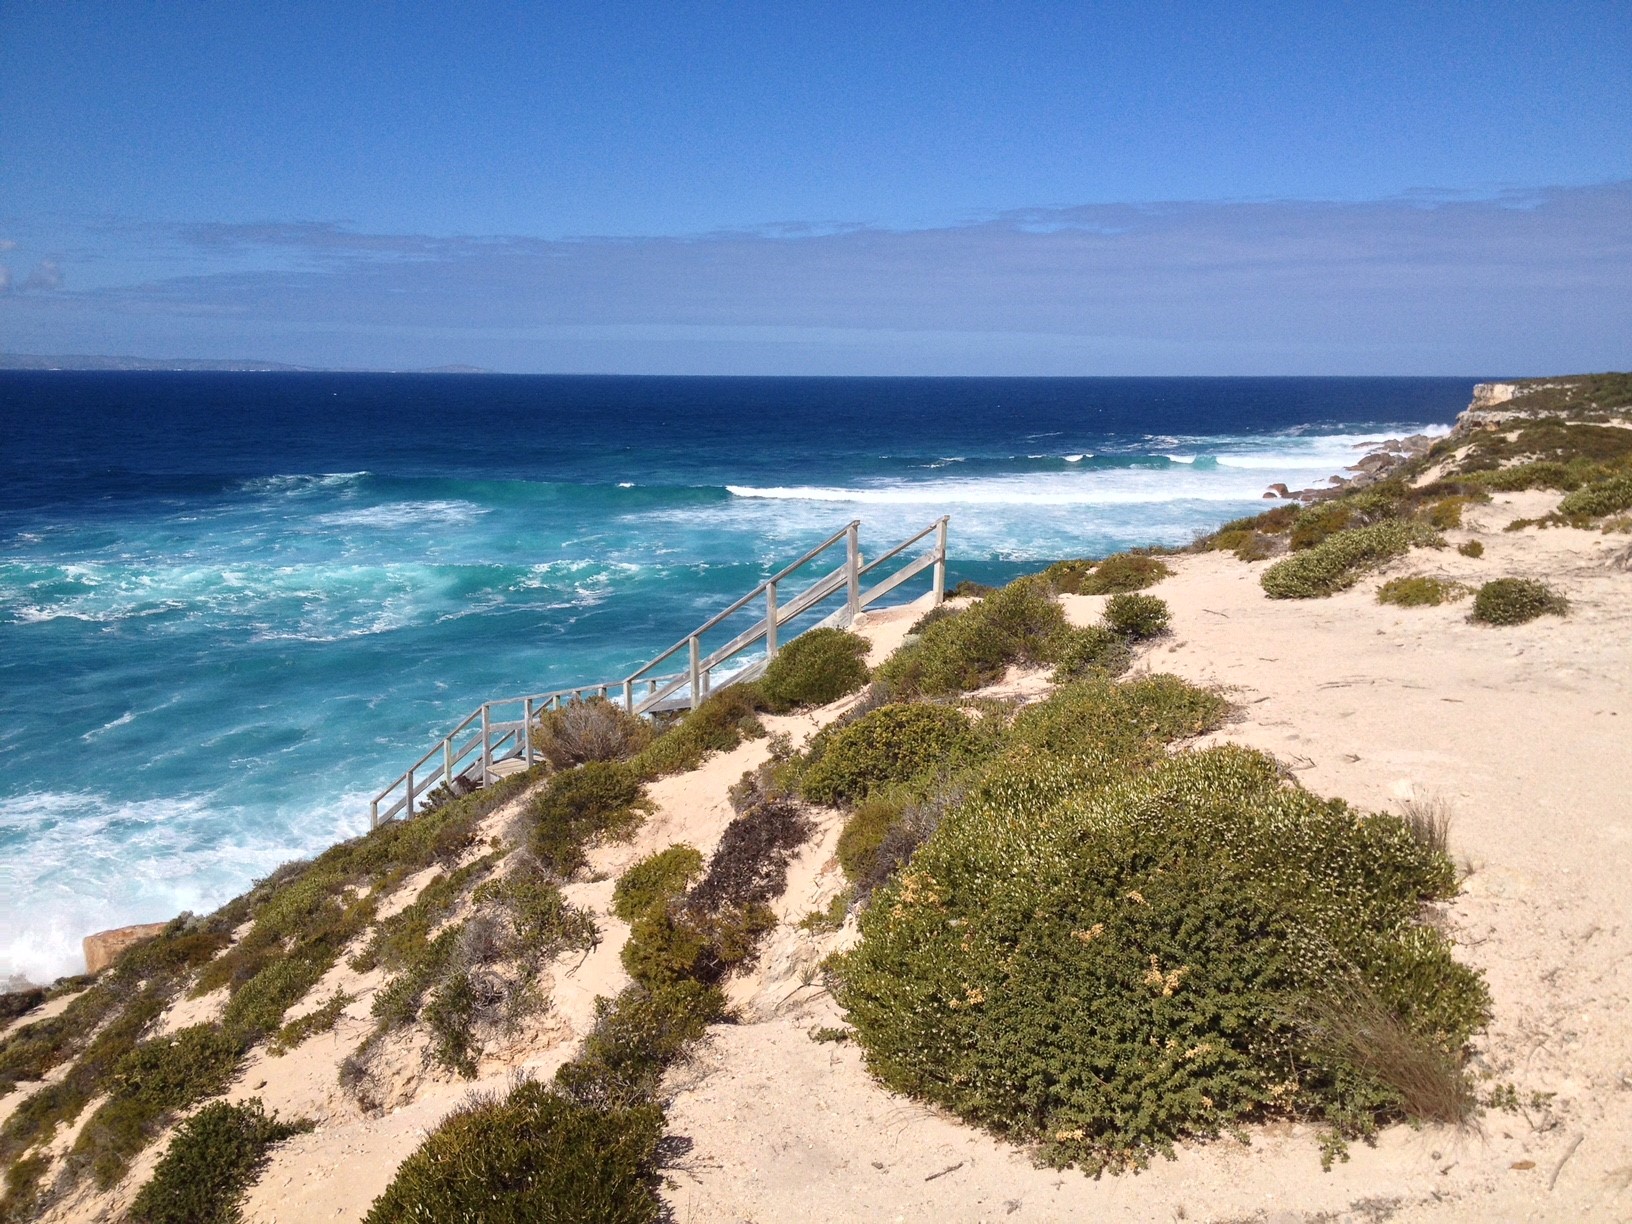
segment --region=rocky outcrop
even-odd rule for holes
[[[96,933],[85,937],[82,941],[87,973],[96,974],[111,965],[121,954],[133,945],[160,934],[168,924],[161,922],[127,926]]]
[[[1309,502],[1321,501],[1351,490],[1364,487],[1387,477],[1397,468],[1424,455],[1436,440],[1422,433],[1402,438],[1388,438],[1346,470],[1353,475],[1335,475],[1329,478],[1331,487],[1289,491],[1284,484],[1271,485],[1264,495]]]

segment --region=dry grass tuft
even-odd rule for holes
[[[1401,815],[1416,840],[1426,848],[1449,858],[1449,832],[1452,821],[1452,814],[1449,802],[1441,796],[1424,796],[1402,800],[1400,804]]]

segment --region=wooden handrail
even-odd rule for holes
[[[375,796],[370,805],[371,828],[402,813],[413,816],[418,798],[439,784],[453,788],[458,781],[485,786],[492,780],[494,765],[519,758],[529,767],[533,762],[532,730],[541,712],[585,699],[585,693],[609,699],[615,687],[626,711],[643,716],[660,708],[695,708],[714,687],[723,687],[757,673],[783,646],[779,629],[843,590],[845,605],[820,623],[848,625],[860,612],[926,568],[935,567],[931,594],[936,605],[944,599],[948,517],[944,516],[867,563],[862,558],[859,539],[860,520],[855,520],[780,570],[625,678],[488,701],[467,716],[409,769]],[[816,579],[790,600],[782,601],[777,586],[841,541],[847,546],[844,564]],[[722,646],[705,654],[700,638],[761,597],[767,602],[765,614]],[[861,579],[896,558],[934,532],[933,546],[869,589],[863,587]],[[734,657],[763,640],[766,657],[727,674],[717,686],[711,674]],[[650,673],[682,650],[687,652],[686,670],[659,676]],[[521,718],[495,717],[495,708],[520,706]],[[637,700],[635,683],[647,683],[649,692]],[[457,738],[477,723],[474,734],[461,746]],[[432,769],[424,769],[435,758],[440,758]]]

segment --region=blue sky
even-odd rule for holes
[[[394,367],[466,362],[500,369],[791,373],[1519,373],[1632,365],[1632,5],[1604,4],[631,4],[63,4],[7,0],[0,21],[0,350],[265,358],[305,364]]]

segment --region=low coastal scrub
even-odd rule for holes
[[[1477,540],[1468,540],[1459,545],[1457,550],[1460,555],[1475,559],[1481,558],[1485,551],[1483,543]]]
[[[1377,594],[1378,602],[1405,607],[1436,606],[1465,597],[1468,592],[1466,587],[1457,582],[1425,576],[1411,576],[1392,579],[1380,585]]]
[[[838,731],[831,739],[820,745],[820,754],[800,780],[801,793],[812,802],[832,805],[857,802],[874,790],[959,769],[980,753],[981,740],[966,714],[955,708],[930,704],[894,703],[875,710]]]
[[[1117,594],[1108,599],[1104,612],[1105,625],[1114,633],[1131,641],[1143,641],[1159,636],[1168,630],[1170,613],[1167,603],[1158,597],[1135,594]]]
[[[628,837],[642,822],[647,804],[640,776],[632,765],[619,761],[592,761],[555,776],[532,802],[530,815],[533,822],[531,850],[548,870],[563,878],[571,877],[586,861],[586,848],[600,838]]]
[[[1053,750],[1005,757],[861,913],[862,942],[836,962],[836,987],[872,1069],[885,1083],[1036,1146],[1047,1160],[1095,1171],[1135,1168],[1182,1137],[1214,1135],[1262,1114],[1323,1118],[1335,1138],[1369,1134],[1381,1118],[1425,1113],[1419,1079],[1437,1075],[1442,1099],[1459,1097],[1461,1047],[1485,1017],[1488,1000],[1478,975],[1453,961],[1447,941],[1416,918],[1422,901],[1451,894],[1456,874],[1445,856],[1425,848],[1398,817],[1363,815],[1290,785],[1272,759],[1226,746],[1101,773],[1068,767]],[[1342,1029],[1331,1023],[1340,1014],[1359,1018]],[[1039,743],[1070,742],[1049,730]]]
[[[126,1218],[132,1224],[233,1224],[242,1219],[238,1203],[269,1160],[271,1146],[313,1128],[309,1121],[281,1122],[275,1114],[268,1116],[259,1097],[241,1103],[212,1102],[180,1125],[149,1181],[139,1191]]]
[[[646,748],[631,759],[630,766],[640,778],[647,781],[696,768],[711,754],[733,750],[746,739],[756,738],[766,733],[756,714],[764,705],[756,684],[743,683],[729,686],[709,695],[702,703],[669,726]]]
[[[663,1129],[662,1109],[653,1104],[607,1109],[585,1106],[541,1084],[528,1081],[498,1100],[477,1100],[458,1110],[401,1164],[389,1188],[371,1205],[366,1224],[479,1220],[487,1224],[531,1224],[536,1221],[596,1220],[614,1224],[647,1224],[661,1216],[650,1165]]]
[[[676,844],[643,859],[631,866],[617,882],[614,889],[612,906],[613,914],[631,924],[656,906],[663,905],[683,894],[702,872],[703,860],[700,851],[688,845]]]
[[[1171,568],[1158,558],[1138,553],[1117,553],[1097,563],[1083,560],[1058,562],[1045,570],[1041,576],[1060,594],[1107,595],[1144,590],[1171,575]]]
[[[854,633],[834,628],[816,628],[798,636],[781,648],[757,685],[768,711],[782,713],[801,706],[822,706],[854,692],[868,681],[868,669],[864,661],[868,650],[868,642]]]
[[[1051,644],[1051,654],[1056,666],[1052,679],[1057,684],[1090,675],[1119,676],[1131,665],[1132,655],[1128,637],[1107,625],[1093,625],[1084,627],[1069,627],[1061,631]]]
[[[582,701],[577,701],[539,715],[533,735],[534,748],[555,769],[562,770],[590,762],[624,760],[636,754],[649,744],[652,737],[650,725],[645,719],[631,714],[604,698],[597,697]]]
[[[1500,626],[1522,624],[1547,614],[1563,616],[1568,613],[1568,600],[1543,583],[1528,579],[1504,578],[1485,583],[1475,594],[1470,620]]]
[[[1599,518],[1632,509],[1632,472],[1581,487],[1564,497],[1559,504],[1557,513],[1568,519],[1584,519]]]
[[[1414,546],[1439,546],[1444,540],[1426,526],[1391,520],[1341,531],[1302,551],[1274,563],[1264,573],[1259,581],[1270,598],[1295,599],[1323,597],[1351,587],[1365,572],[1409,551]]]
[[[969,607],[926,625],[917,640],[899,649],[877,669],[876,677],[898,698],[948,696],[976,689],[1000,679],[1010,664],[1051,662],[1052,645],[1067,624],[1047,582],[1034,577],[1020,579],[989,595]]]

